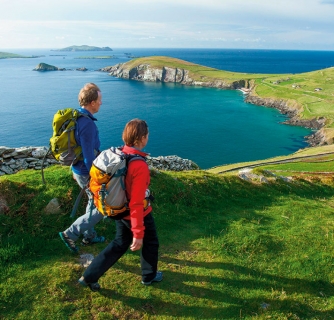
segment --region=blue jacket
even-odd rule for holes
[[[78,161],[76,164],[72,165],[72,171],[77,174],[82,175],[88,175],[93,162],[99,151],[100,147],[100,142],[98,129],[95,123],[97,120],[90,112],[83,108],[79,108],[78,111],[81,113],[88,115],[88,117],[84,116],[79,117],[77,121],[77,126],[75,130],[75,137],[78,144],[82,147],[83,161]]]

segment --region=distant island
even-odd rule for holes
[[[117,57],[113,55],[114,56],[82,56],[74,58],[75,59],[118,59]]]
[[[25,56],[17,54],[4,52],[0,52],[0,59],[4,59],[17,58],[32,58],[45,57],[43,56]]]
[[[40,63],[32,70],[35,71],[64,71],[67,69],[63,68],[59,68],[55,66],[44,63]]]
[[[60,49],[53,49],[50,51],[64,51],[68,52],[91,51],[114,51],[109,47],[99,47],[84,45],[78,46],[75,45]]]
[[[61,68],[51,65],[44,63],[40,63],[32,70],[35,71],[43,71],[41,72],[48,71],[60,71],[73,70],[71,69]],[[87,71],[89,70],[85,67],[79,67],[81,68],[77,68],[74,70],[81,71]]]
[[[124,55],[128,58],[133,59],[138,57],[135,56],[131,54],[133,53],[124,53]]]

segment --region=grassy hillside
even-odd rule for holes
[[[196,64],[182,60],[174,58],[161,56],[153,56],[149,57],[137,58],[125,63],[124,66],[125,68],[130,69],[135,67],[141,64],[148,64],[153,67],[161,68],[165,66],[173,68],[182,68],[190,71],[190,77],[194,79],[194,80],[207,81],[209,82],[218,79],[226,81],[227,83],[231,83],[237,80],[244,79],[259,79],[271,75],[259,74],[252,74],[233,72],[225,71],[207,67]]]
[[[301,114],[301,118],[309,119],[319,117],[325,117],[329,120],[328,127],[334,128],[333,120],[334,116],[334,67],[331,68],[305,73],[289,75],[275,75],[261,79],[256,81],[256,94],[262,97],[271,97],[279,99],[294,100],[302,107]]]
[[[234,175],[218,175],[206,171],[184,172],[165,172],[152,174],[151,190],[156,198],[153,206],[160,242],[159,269],[164,272],[164,281],[146,288],[140,284],[139,254],[129,252],[99,280],[102,288],[98,294],[78,286],[77,280],[85,269],[79,265],[78,256],[72,255],[58,238],[58,232],[68,227],[72,222],[69,215],[78,190],[67,168],[55,166],[45,170],[47,186],[41,184],[40,172],[28,170],[10,176],[0,177],[0,196],[6,199],[10,208],[9,212],[0,214],[1,237],[0,256],[1,273],[0,290],[0,319],[332,319],[334,307],[334,184],[332,175],[325,178],[313,176],[295,180],[291,183],[279,181],[267,184],[255,184],[243,181]],[[100,222],[96,227],[99,233],[106,236],[108,242],[113,239],[115,228],[113,222]],[[62,214],[48,215],[44,211],[45,206],[55,196],[61,201]],[[91,253],[95,255],[104,248],[105,243],[89,247],[81,247],[81,253]],[[313,171],[319,164],[313,164]],[[78,212],[83,212],[82,205]]]
[[[124,64],[124,68],[129,69],[133,68],[141,64],[148,64],[153,67],[161,68],[165,66],[173,68],[181,68],[189,71],[189,76],[196,81],[200,81],[209,83],[218,80],[222,81],[227,84],[231,84],[236,81],[243,80],[252,88],[252,95],[258,96],[262,98],[271,98],[277,100],[285,100],[290,107],[298,111],[300,118],[308,120],[321,117],[327,118],[325,134],[330,138],[334,136],[334,67],[311,72],[296,74],[256,74],[232,72],[215,69],[168,57],[154,56],[134,59]]]

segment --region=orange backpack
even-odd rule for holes
[[[145,158],[139,155],[128,155],[124,153],[118,148],[112,147],[103,151],[102,151],[94,161],[90,171],[90,177],[89,188],[93,197],[94,204],[99,212],[114,219],[121,219],[129,214],[128,200],[126,196],[125,187],[125,179],[128,163],[135,160],[140,160],[145,161]],[[144,207],[148,208],[149,202],[149,189],[147,197],[144,200]]]

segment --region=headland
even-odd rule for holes
[[[230,72],[203,66],[182,60],[163,56],[153,56],[134,59],[130,61],[103,68],[99,71],[109,72],[110,76],[140,81],[169,82],[186,85],[238,90],[243,90],[246,102],[254,104],[278,109],[281,113],[285,114],[290,118],[284,123],[313,129],[317,131],[306,139],[311,146],[328,145],[334,143],[334,89],[333,85],[334,73],[333,67],[306,73],[294,74],[259,74]]]

